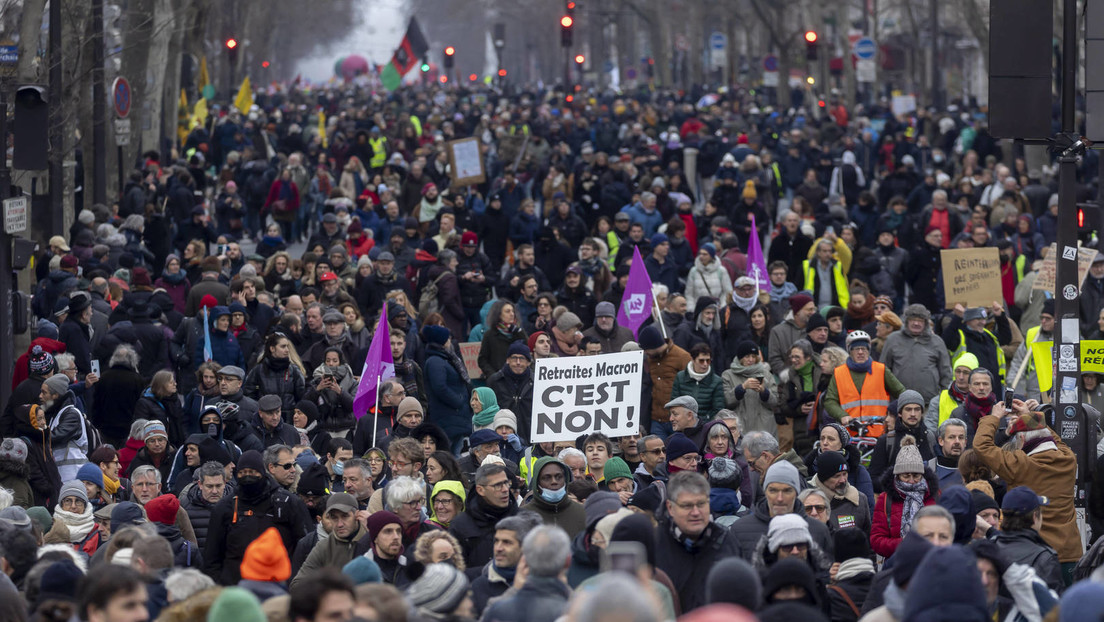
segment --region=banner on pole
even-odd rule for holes
[[[643,351],[633,351],[592,356],[543,359],[536,361],[534,374],[532,443],[572,440],[582,435],[597,432],[613,437],[633,435],[640,427],[640,400],[643,372]]]

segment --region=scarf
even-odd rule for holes
[[[809,359],[804,365],[794,370],[796,373],[801,385],[802,391],[811,392],[813,391],[813,367],[814,363],[812,359]]]
[[[853,300],[848,303],[847,312],[849,317],[863,324],[870,322],[874,316],[874,312],[873,305],[874,301],[873,297],[866,296],[863,305],[857,305]]]
[[[993,406],[998,400],[996,393],[991,393],[985,398],[978,398],[971,393],[967,393],[966,398],[963,404],[965,411],[969,416],[973,429],[976,429],[981,417],[989,415]]]
[[[517,570],[517,566],[506,568],[498,567],[492,560],[493,570],[511,585],[513,584]]]
[[[706,373],[699,374],[693,370],[693,363],[692,361],[686,365],[686,371],[691,378],[696,381],[701,382],[711,374],[711,369],[707,369]]]
[[[274,236],[264,235],[262,239],[261,243],[271,247],[276,247],[279,245],[284,243],[282,236]]]
[[[497,403],[497,397],[493,391],[486,387],[480,387],[475,389],[483,406],[482,410],[472,416],[472,423],[475,428],[485,428],[490,426],[493,422],[495,415],[499,412],[500,408]]]
[[[81,514],[76,514],[62,510],[60,504],[55,506],[54,515],[54,520],[62,522],[69,529],[70,539],[70,543],[79,543],[89,534],[95,525],[92,504],[86,503],[85,511]]]
[[[431,351],[440,353],[451,365],[460,377],[462,381],[467,387],[471,382],[464,364],[456,354],[435,343],[431,343],[426,346],[427,352]]]
[[[969,390],[963,391],[959,390],[954,382],[952,382],[948,389],[950,395],[956,402],[960,404],[964,403],[966,399],[969,394]]]
[[[770,296],[772,304],[781,304],[785,302],[798,291],[796,287],[793,283],[787,281],[781,286],[775,286],[772,282]]]
[[[921,479],[921,482],[911,483],[907,483],[894,479],[894,485],[898,493],[904,497],[904,506],[902,511],[902,515],[900,529],[900,537],[904,538],[910,530],[916,513],[923,507],[924,499],[928,491],[928,484],[926,479]]]
[[[868,558],[851,558],[841,563],[836,574],[835,581],[837,582],[858,576],[865,573],[873,574],[875,570],[873,562]]]
[[[104,492],[110,495],[115,495],[118,491],[121,484],[118,479],[113,479],[105,474],[103,476]]]
[[[585,275],[594,277],[601,268],[600,264],[601,260],[596,256],[585,260],[581,259],[578,261],[578,265]]]
[[[758,301],[758,296],[743,297],[733,292],[732,296],[735,303],[738,307],[749,313]]]
[[[854,361],[849,357],[847,358],[846,363],[849,370],[853,372],[867,374],[872,374],[872,359],[868,359],[865,363],[861,364]]]
[[[170,273],[166,270],[162,272],[161,279],[166,283],[173,285],[178,285],[182,283],[186,277],[185,272],[181,271],[174,273]]]
[[[499,331],[504,335],[508,336],[512,335],[516,328],[516,324],[510,323],[498,322],[496,325],[497,330]]]

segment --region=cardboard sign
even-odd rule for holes
[[[994,247],[985,248],[942,250],[941,257],[946,309],[954,308],[957,303],[967,307],[991,307],[994,302],[1003,300],[1000,269],[999,250]]]
[[[1041,290],[1054,293],[1056,274],[1056,244],[1052,243],[1032,286],[1032,290]],[[1086,277],[1097,253],[1095,249],[1081,247],[1077,249],[1078,273],[1078,290]],[[1066,255],[1072,255],[1071,251],[1066,251]]]
[[[633,351],[591,356],[541,359],[536,362],[534,373],[532,443],[572,440],[582,435],[598,432],[614,437],[630,435],[640,428],[640,400],[643,371],[643,351]]]
[[[477,379],[482,378],[482,372],[478,365],[478,359],[481,349],[481,342],[464,342],[459,344],[461,356],[470,379]]]
[[[482,183],[486,180],[479,138],[474,137],[450,141],[448,145],[451,177],[455,186],[464,186]]]

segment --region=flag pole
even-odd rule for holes
[[[379,403],[379,390],[381,382],[381,376],[377,374],[377,379],[375,399],[375,404],[373,422],[373,434],[372,447],[376,447],[376,439],[378,427]]]
[[[664,322],[663,323],[662,312],[658,306],[658,302],[655,296],[653,294],[652,298],[654,307],[656,311],[656,318],[658,323],[659,323],[664,340],[666,341],[668,338]]]

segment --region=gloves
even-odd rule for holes
[[[515,434],[509,434],[506,439],[507,442],[515,451],[520,452],[522,451],[522,444],[519,437]]]

